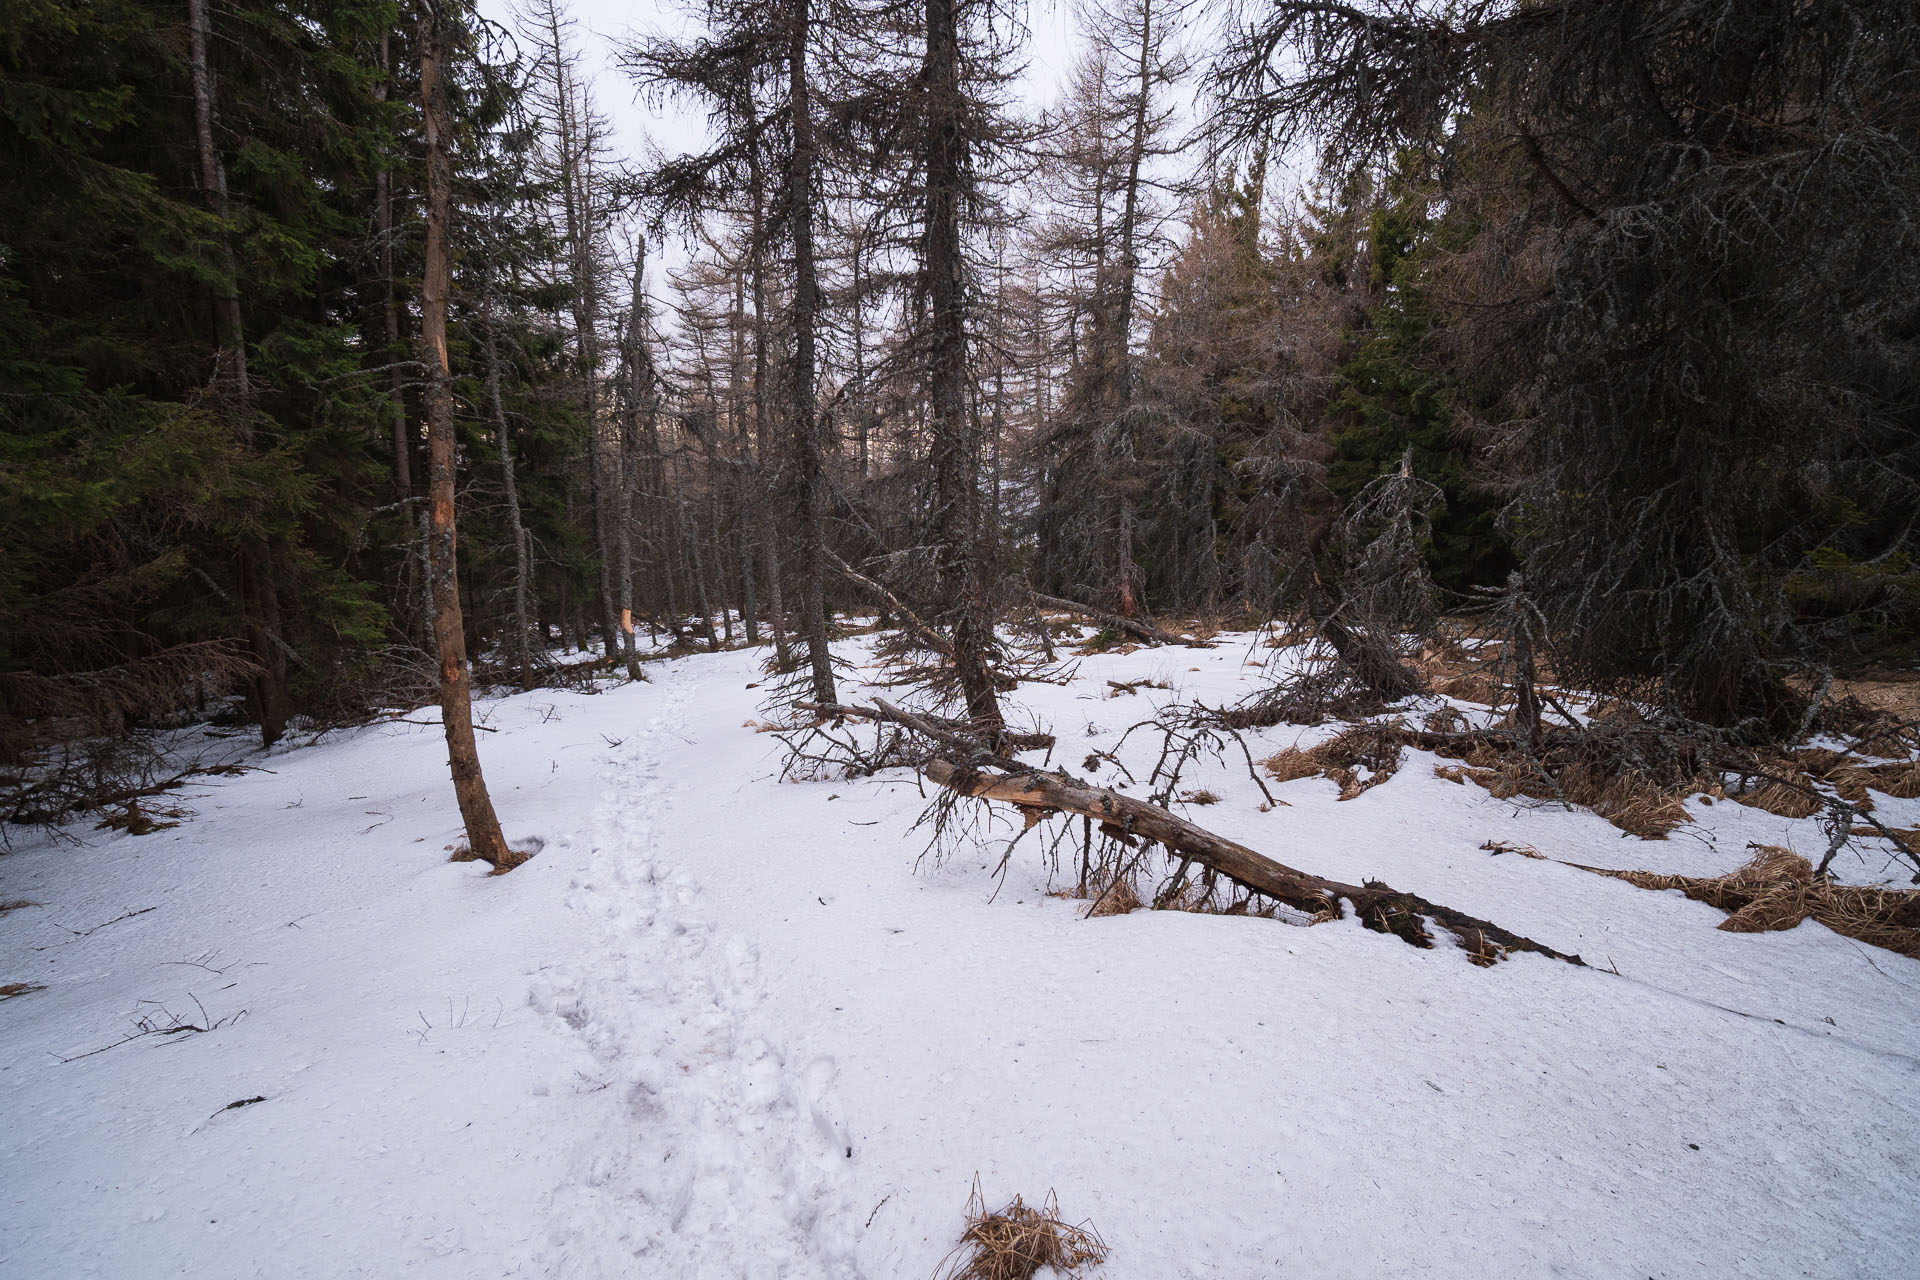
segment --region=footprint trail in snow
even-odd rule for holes
[[[606,1109],[600,1133],[575,1153],[566,1179],[546,1205],[547,1251],[538,1274],[571,1277],[645,1275],[839,1280],[855,1276],[855,1218],[844,1194],[848,1137],[833,1104],[834,1061],[826,1056],[795,1060],[767,1033],[757,949],[749,939],[718,932],[704,916],[697,879],[684,864],[694,850],[661,846],[662,819],[672,805],[671,749],[691,698],[691,685],[676,663],[647,688],[646,719],[606,757],[604,793],[586,832],[587,852],[567,898],[591,935],[581,964],[538,974],[530,998],[537,1009],[565,1023],[583,1052],[560,1069],[550,1089],[593,1096]]]

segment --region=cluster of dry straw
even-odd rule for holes
[[[1777,846],[1752,846],[1756,853],[1747,863],[1722,876],[1704,878],[1573,865],[1649,889],[1682,891],[1686,896],[1729,913],[1719,928],[1732,932],[1760,932],[1791,929],[1810,918],[1845,936],[1920,960],[1920,891],[1844,885],[1817,878],[1807,859]]]
[[[1088,1222],[1071,1226],[1060,1219],[1056,1199],[1051,1190],[1040,1208],[1026,1206],[1020,1196],[995,1213],[987,1211],[977,1177],[967,1205],[966,1225],[960,1244],[942,1263],[935,1280],[1029,1280],[1046,1267],[1066,1276],[1080,1276],[1082,1269],[1105,1261],[1107,1246]]]

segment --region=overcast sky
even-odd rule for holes
[[[677,106],[660,112],[638,101],[630,81],[613,60],[614,46],[626,36],[660,33],[684,34],[691,26],[672,0],[565,0],[576,23],[575,40],[583,74],[592,77],[595,104],[613,127],[612,147],[621,160],[638,161],[647,155],[651,143],[672,154],[695,150],[706,141],[703,108]],[[1078,41],[1070,0],[1030,0],[1026,20],[1031,37],[1020,57],[1026,66],[1020,96],[1032,111],[1054,104],[1065,81]],[[650,292],[655,300],[655,314],[665,320],[664,306],[670,297],[662,269],[682,265],[688,258],[687,246],[671,242],[650,246]],[[483,15],[513,29],[515,0],[478,0]]]

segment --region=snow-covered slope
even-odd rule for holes
[[[1109,1280],[1210,1276],[1897,1276],[1920,1255],[1920,964],[1806,924],[1788,933],[1729,934],[1709,907],[1546,862],[1488,854],[1486,840],[1524,841],[1574,862],[1714,875],[1745,861],[1749,840],[1821,852],[1818,827],[1723,803],[1661,843],[1633,841],[1590,814],[1510,804],[1436,778],[1417,752],[1394,779],[1345,804],[1322,778],[1286,783],[1270,812],[1238,764],[1191,776],[1222,799],[1190,816],[1289,863],[1345,881],[1374,876],[1588,958],[1588,970],[1524,955],[1487,971],[1359,928],[1162,912],[1081,920],[1026,842],[994,896],[998,843],[919,866],[921,794],[912,776],[779,784],[778,742],[759,732],[759,654],[731,653],[649,664],[653,682],[590,695],[541,692],[486,703],[482,755],[509,837],[545,841],[541,854],[506,878],[445,860],[458,833],[437,725],[385,724],[252,760],[261,770],[190,789],[191,821],[141,838],[90,832],[87,847],[34,845],[0,858],[0,901],[35,901],[0,917],[0,980],[45,986],[0,1004],[0,1275],[926,1277],[954,1242],[974,1175],[991,1203],[1055,1190],[1068,1218],[1090,1218],[1110,1245]],[[1209,651],[1147,650],[1086,660],[1070,686],[1026,685],[1016,699],[1062,737],[1055,757],[1073,765],[1171,696],[1236,697],[1259,675],[1246,641]],[[140,1020],[218,1026],[119,1042]],[[1175,687],[1114,698],[1106,681],[1146,676]],[[1884,800],[1881,815],[1912,826],[1920,802]]]

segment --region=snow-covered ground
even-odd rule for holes
[[[1164,912],[1081,920],[1026,841],[994,898],[998,844],[916,867],[922,797],[912,776],[781,784],[778,742],[759,732],[761,652],[651,662],[651,683],[487,701],[482,756],[509,837],[544,841],[541,854],[505,878],[446,860],[459,828],[432,712],[252,758],[258,772],[203,780],[179,795],[193,818],[143,838],[89,831],[86,846],[31,844],[0,858],[0,901],[33,901],[0,917],[0,981],[45,987],[0,1003],[0,1273],[8,1276],[927,1277],[955,1242],[974,1176],[991,1204],[1056,1191],[1065,1217],[1090,1219],[1112,1249],[1104,1277],[1893,1277],[1920,1265],[1920,964],[1807,924],[1787,933],[1725,934],[1712,908],[1552,863],[1486,853],[1491,838],[1583,863],[1716,875],[1746,860],[1749,840],[1823,851],[1817,826],[1722,802],[1664,842],[1641,843],[1587,813],[1516,805],[1440,779],[1418,752],[1392,780],[1344,804],[1324,778],[1285,783],[1269,812],[1238,761],[1189,775],[1222,800],[1189,816],[1291,864],[1345,881],[1376,877],[1587,958],[1589,970],[1524,955],[1489,970],[1359,928]],[[1013,700],[1062,737],[1054,757],[1072,766],[1174,695],[1224,701],[1252,689],[1264,651],[1244,638],[1209,651],[1145,650],[1084,660],[1071,686],[1025,685]],[[120,1041],[140,1020],[213,1027]],[[1106,682],[1143,676],[1174,686],[1115,698]],[[1889,825],[1915,825],[1920,802],[1881,799]],[[1257,735],[1269,750],[1318,732],[1283,728]]]

